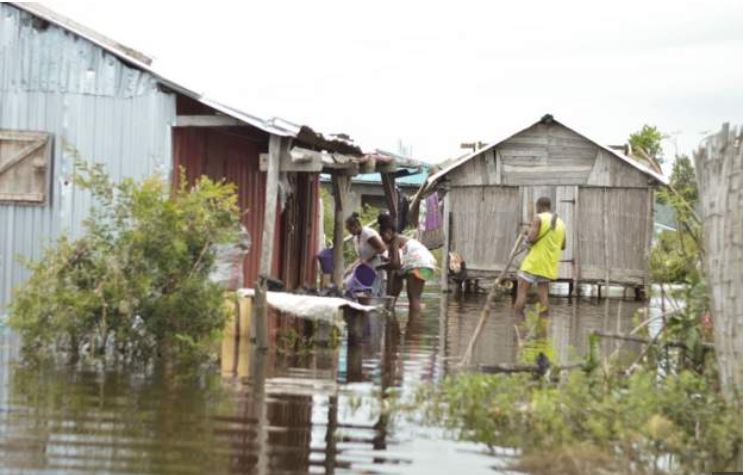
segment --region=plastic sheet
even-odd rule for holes
[[[269,306],[281,312],[291,314],[300,318],[328,323],[343,329],[345,324],[341,310],[346,307],[365,312],[379,310],[378,306],[363,305],[339,297],[328,297],[268,291],[267,296],[267,302]],[[254,295],[254,289],[240,289],[237,294],[242,297]]]
[[[228,290],[235,290],[239,288],[243,285],[243,261],[251,246],[251,238],[245,227],[241,226],[238,242],[234,243],[214,246],[215,256],[215,268],[210,275],[210,280],[221,285]]]

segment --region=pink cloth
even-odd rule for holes
[[[439,203],[437,193],[433,193],[428,197],[426,199],[426,212],[424,230],[426,231],[441,228],[443,223],[439,207]]]

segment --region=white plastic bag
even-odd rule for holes
[[[215,268],[210,275],[210,280],[221,285],[227,290],[236,290],[243,287],[243,264],[245,256],[249,252],[251,244],[251,237],[246,229],[242,224],[238,242],[229,244],[214,245],[215,257]]]

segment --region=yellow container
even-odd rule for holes
[[[249,296],[240,296],[236,293],[226,293],[225,305],[229,308],[229,315],[224,332],[221,348],[221,368],[224,376],[232,376],[247,377],[249,369],[249,358],[251,323],[251,317],[253,297]]]
[[[242,338],[249,338],[251,331],[251,317],[253,301],[253,297],[249,296],[240,296],[235,293],[231,292],[226,295],[225,304],[229,311],[229,314],[224,331],[224,335],[233,337],[238,336]]]

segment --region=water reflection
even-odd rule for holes
[[[17,364],[18,340],[7,331],[0,332],[0,472],[65,473],[80,471],[146,473],[451,473],[490,473],[508,463],[509,451],[497,457],[486,454],[482,447],[442,440],[438,430],[423,428],[388,410],[393,397],[410,394],[421,382],[438,381],[454,369],[477,323],[483,296],[442,297],[436,287],[425,293],[423,314],[409,317],[401,308],[394,318],[383,315],[357,316],[354,331],[336,348],[323,347],[252,355],[248,340],[231,334],[222,342],[220,369],[193,380],[175,380],[157,371],[147,375],[111,370],[53,367],[27,367]],[[587,351],[587,335],[593,330],[628,332],[634,325],[633,314],[644,305],[629,300],[582,300],[571,305],[564,299],[552,300],[551,317],[536,328],[528,328],[513,319],[508,298],[499,302],[474,351],[473,364],[517,363],[524,350],[547,351],[558,365],[574,361]],[[635,343],[605,340],[600,347],[603,353],[639,351]]]

